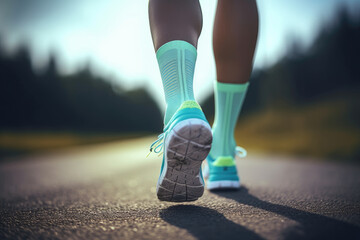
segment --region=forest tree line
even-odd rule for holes
[[[139,89],[129,92],[123,91],[117,86],[115,92],[109,80],[94,76],[88,67],[69,76],[61,76],[56,69],[56,57],[51,57],[47,67],[41,74],[33,71],[29,51],[26,47],[22,47],[14,54],[10,56],[0,49],[0,130],[8,129],[41,130],[59,130],[129,132],[160,132],[162,128],[162,117],[159,108],[145,89]],[[254,70],[251,79],[251,83],[244,106],[244,114],[267,109],[294,107],[315,101],[329,93],[358,87],[360,82],[360,19],[352,16],[342,7],[332,21],[323,26],[310,48],[304,50],[299,43],[295,42],[284,57],[275,64],[265,69]],[[214,112],[214,102],[213,95],[203,102],[202,106],[207,116],[211,118]]]

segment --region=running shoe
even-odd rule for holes
[[[240,179],[238,175],[235,161],[234,157],[230,156],[220,156],[215,159],[209,154],[207,157],[207,163],[203,169],[203,174],[206,179],[207,177],[207,186],[206,184],[208,190],[229,189],[236,189],[240,188]],[[245,157],[247,153],[245,149],[240,147],[236,147],[235,151],[235,155],[239,157]]]
[[[158,199],[162,201],[179,202],[194,201],[203,195],[204,189],[204,180],[202,175],[201,166],[203,160],[205,160],[211,148],[212,138],[211,128],[200,107],[195,101],[185,101],[172,117],[167,125],[164,127],[164,131],[150,147],[150,152],[160,153],[163,149],[163,159],[159,178],[157,184],[157,193]]]

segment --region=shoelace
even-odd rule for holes
[[[239,157],[242,158],[246,157],[247,153],[247,151],[243,148],[239,146],[236,146],[235,150],[235,154]]]
[[[158,139],[153,142],[150,146],[149,152],[147,156],[149,156],[152,152],[157,153],[160,155],[162,154],[163,146],[163,141],[165,132],[164,132],[159,135],[158,134]],[[236,146],[235,151],[235,153],[238,157],[243,158],[247,156],[247,151],[243,148],[239,146]]]
[[[147,156],[149,156],[152,152],[157,153],[160,155],[162,154],[163,146],[163,141],[165,132],[161,133],[163,134],[158,135],[158,139],[153,142],[150,146],[149,152]]]

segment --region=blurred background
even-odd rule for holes
[[[1,0],[0,5],[0,159],[6,159],[11,156],[65,148],[74,146],[137,138],[160,133],[162,129],[162,117],[165,107],[160,75],[152,45],[147,12],[147,1],[128,1],[110,0],[96,1],[80,0],[76,1],[64,0]],[[260,19],[260,30],[251,83],[236,132],[237,143],[252,152],[306,156],[326,160],[359,162],[360,154],[360,57],[360,3],[356,0],[326,0],[312,1],[276,0],[272,1],[258,0]],[[212,122],[214,113],[213,84],[215,77],[215,64],[213,59],[211,35],[216,5],[216,0],[201,0],[204,24],[198,47],[198,58],[194,81],[195,96],[202,105],[208,119]]]

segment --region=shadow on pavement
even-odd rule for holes
[[[215,239],[251,239],[262,240],[263,238],[246,228],[232,222],[227,219],[221,214],[215,210],[204,207],[197,206],[191,205],[176,205],[163,210],[160,213],[160,217],[167,222],[173,225],[187,230],[191,234],[195,237],[200,240]]]
[[[278,214],[295,221],[299,223],[299,226],[288,228],[283,234],[284,238],[293,240],[294,239],[360,239],[360,228],[352,224],[321,215],[300,210],[290,207],[264,201],[250,194],[249,193],[247,187],[243,187],[237,191],[213,191],[212,193],[216,194],[222,197],[234,200],[241,204],[243,204]]]

